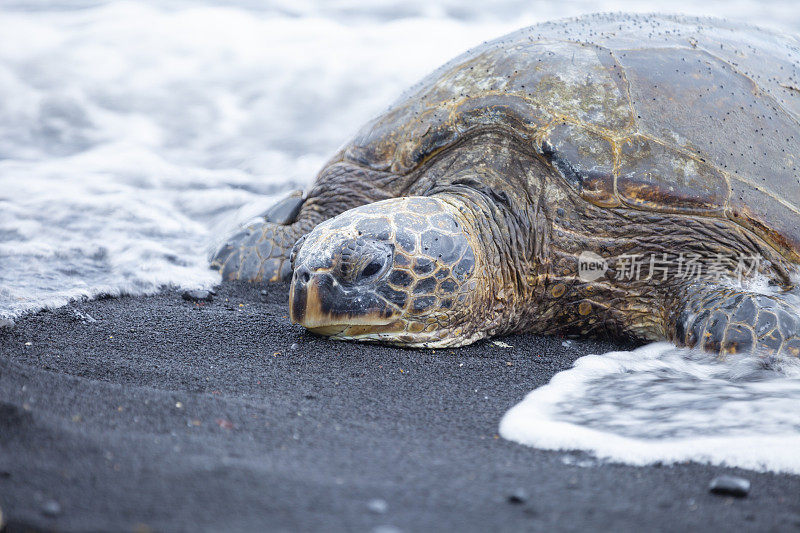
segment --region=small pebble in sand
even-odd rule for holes
[[[46,516],[55,517],[61,513],[61,509],[60,505],[57,501],[53,500],[49,500],[43,504],[41,509],[42,513]]]
[[[230,421],[225,419],[220,418],[216,418],[216,423],[222,428],[228,430],[234,429],[235,425]]]
[[[15,326],[15,322],[11,319],[5,318],[0,318],[0,330],[5,329],[11,329]]]
[[[294,343],[290,346],[290,350],[295,351],[299,349],[299,345],[298,343]]]
[[[209,302],[213,300],[213,292],[208,290],[190,290],[183,292],[182,297],[185,301],[203,302]]]
[[[521,504],[525,503],[528,499],[528,495],[525,490],[520,488],[512,492],[507,498],[507,502],[511,504]]]
[[[749,480],[735,476],[725,475],[721,475],[712,479],[709,485],[709,491],[714,494],[735,496],[736,497],[744,497],[748,495],[750,488],[750,484]]]
[[[388,509],[388,505],[386,501],[382,499],[373,499],[368,502],[367,506],[370,511],[377,514],[381,514],[385,513]]]
[[[75,318],[87,324],[90,323],[94,323],[98,321],[93,317],[87,313],[85,313],[71,307],[70,306],[70,310]]]

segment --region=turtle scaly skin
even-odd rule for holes
[[[532,26],[470,50],[429,75],[363,129],[324,169],[289,225],[266,221],[261,232],[235,238],[215,259],[225,278],[263,280],[287,277],[294,268],[289,305],[292,319],[317,332],[335,337],[418,346],[463,345],[484,337],[523,331],[673,341],[723,354],[751,352],[797,355],[800,347],[794,276],[800,259],[800,49],[797,39],[721,20],[649,15],[599,15]],[[580,269],[586,256],[599,260],[608,269],[587,278]],[[769,290],[755,290],[752,279],[767,279]],[[289,256],[289,244],[306,233]],[[470,268],[455,272],[467,257]],[[293,211],[283,204],[276,211]]]
[[[440,342],[442,331],[451,331],[449,339],[478,339],[484,335],[474,314],[489,286],[489,281],[476,274],[484,268],[474,251],[478,244],[466,218],[452,204],[437,197],[410,197],[379,202],[348,212],[320,225],[296,245],[298,257],[294,257],[296,282],[290,296],[290,313],[293,320],[320,334],[397,342],[418,346]]]
[[[677,321],[675,341],[686,346],[700,346],[707,351],[723,354],[757,352],[762,355],[772,355],[783,354],[795,357],[800,356],[800,326],[797,303],[782,298],[733,289],[711,289],[705,286],[692,295]],[[790,300],[797,300],[790,294]]]

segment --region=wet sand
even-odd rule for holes
[[[538,451],[498,438],[498,422],[506,410],[582,355],[619,348],[609,343],[576,340],[566,349],[560,339],[523,335],[503,339],[511,349],[485,342],[455,350],[411,350],[331,341],[308,334],[286,319],[286,285],[259,287],[225,283],[211,303],[188,302],[172,290],[152,297],[121,297],[81,303],[19,319],[12,330],[0,330],[0,508],[9,531],[30,529],[87,530],[343,530],[366,531],[488,530],[699,529],[787,530],[800,528],[800,478],[694,464],[642,467],[598,463],[582,453]],[[742,500],[708,494],[708,481],[723,472],[748,478],[752,484],[750,495]]]

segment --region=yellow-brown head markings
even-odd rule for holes
[[[293,253],[294,272],[290,297],[291,319],[315,332],[339,338],[378,341],[414,346],[437,346],[463,343],[468,303],[475,288],[474,275],[479,261],[461,216],[456,209],[440,199],[427,197],[411,197],[387,200],[350,210],[320,225],[298,242]]]

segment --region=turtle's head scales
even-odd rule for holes
[[[471,299],[475,297],[476,254],[453,208],[440,199],[425,197],[409,197],[382,201],[350,210],[320,225],[298,242],[293,253],[294,270],[290,292],[290,318],[315,333],[342,339],[382,342],[415,347],[458,345],[472,340],[474,318],[468,310]]]

